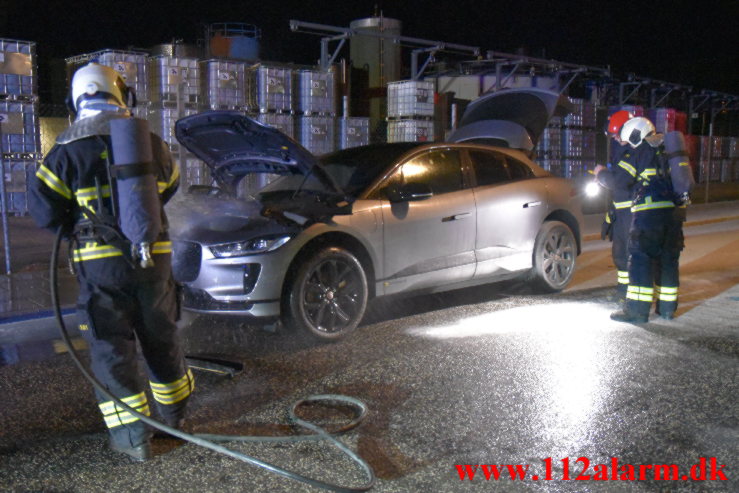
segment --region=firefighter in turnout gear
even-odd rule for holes
[[[628,142],[633,149],[628,157],[624,156],[618,178],[633,187],[631,212],[633,216],[629,237],[629,282],[624,309],[610,315],[613,320],[635,323],[647,323],[653,299],[657,300],[657,312],[662,318],[671,319],[676,311],[679,281],[679,257],[684,245],[682,226],[684,218],[684,207],[677,207],[675,196],[661,143],[661,135],[656,135],[654,126],[647,118],[637,117],[626,122],[621,129],[621,139]]]
[[[623,125],[634,116],[627,111],[621,110],[614,113],[609,119],[607,133],[613,140],[611,151],[611,162],[615,164],[608,168],[601,165],[595,167],[596,180],[602,186],[610,191],[612,201],[605,219],[603,239],[608,236],[612,242],[612,258],[617,271],[617,295],[619,302],[624,302],[629,281],[628,272],[628,241],[631,222],[632,189],[630,181],[621,178],[623,168],[631,157],[633,151],[629,144],[620,139],[620,132]]]
[[[124,119],[131,121],[129,109],[135,102],[119,73],[107,66],[91,63],[75,72],[68,102],[76,120],[59,137],[36,174],[30,190],[30,212],[40,226],[54,230],[61,226],[70,243],[70,252],[79,283],[78,314],[80,332],[89,343],[92,372],[107,390],[136,411],[150,416],[150,403],[137,362],[137,340],[145,360],[151,394],[163,422],[178,429],[182,425],[187,401],[194,388],[193,375],[187,367],[175,323],[178,313],[178,301],[171,270],[171,248],[163,206],[175,193],[179,184],[179,171],[163,141],[146,129],[141,146],[151,161],[130,167],[115,166],[115,135],[111,134],[112,123]],[[148,179],[153,188],[154,203],[154,242],[146,246],[150,259],[138,258],[122,230],[121,219],[115,216],[126,199],[123,210],[136,209],[138,196],[118,195],[123,178]],[[104,396],[98,395],[99,407],[109,431],[111,448],[141,462],[151,457],[151,430],[137,417]]]

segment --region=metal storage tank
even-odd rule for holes
[[[217,57],[221,57],[240,60],[255,61],[259,59],[260,47],[261,30],[254,25],[243,23],[216,23],[208,25],[206,33],[208,56]]]
[[[383,95],[388,82],[399,80],[401,76],[401,49],[400,45],[389,40],[372,36],[364,36],[358,35],[352,37],[350,43],[350,54],[353,66],[360,69],[364,68],[368,69],[369,87],[368,95],[370,112],[373,126],[386,117],[386,99]],[[402,21],[380,16],[356,20],[350,23],[350,28],[359,31],[363,31],[401,36]]]

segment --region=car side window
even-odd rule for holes
[[[475,150],[470,150],[469,153],[477,180],[477,186],[484,186],[505,182],[511,180],[506,165],[506,158],[501,154],[487,151]]]
[[[415,157],[403,164],[400,169],[402,176],[402,183],[406,184],[411,182],[427,184],[435,195],[457,191],[463,189],[460,153],[455,150],[435,150]]]
[[[531,169],[525,164],[520,162],[513,158],[507,157],[507,162],[510,175],[512,180],[515,180],[529,178],[533,176]]]

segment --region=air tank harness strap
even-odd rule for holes
[[[98,243],[112,246],[121,251],[124,259],[133,267],[136,265],[131,255],[131,243],[119,230],[117,226],[102,219],[89,207],[83,206],[81,209],[87,220],[79,222],[75,228],[74,232],[74,236],[76,240],[94,239]]]
[[[110,165],[110,171],[112,178],[123,179],[123,180],[134,177],[148,175],[146,174],[156,175],[153,163],[149,162],[121,165]]]

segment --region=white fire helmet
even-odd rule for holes
[[[642,143],[644,139],[656,132],[655,126],[653,124],[650,120],[644,117],[635,117],[625,122],[621,128],[620,137],[621,140],[629,143],[632,147],[636,148]]]
[[[85,106],[85,102],[94,100],[111,104],[124,108],[132,106],[133,96],[120,74],[112,68],[93,62],[77,70],[72,79],[71,90],[67,103],[71,112],[76,114]]]

